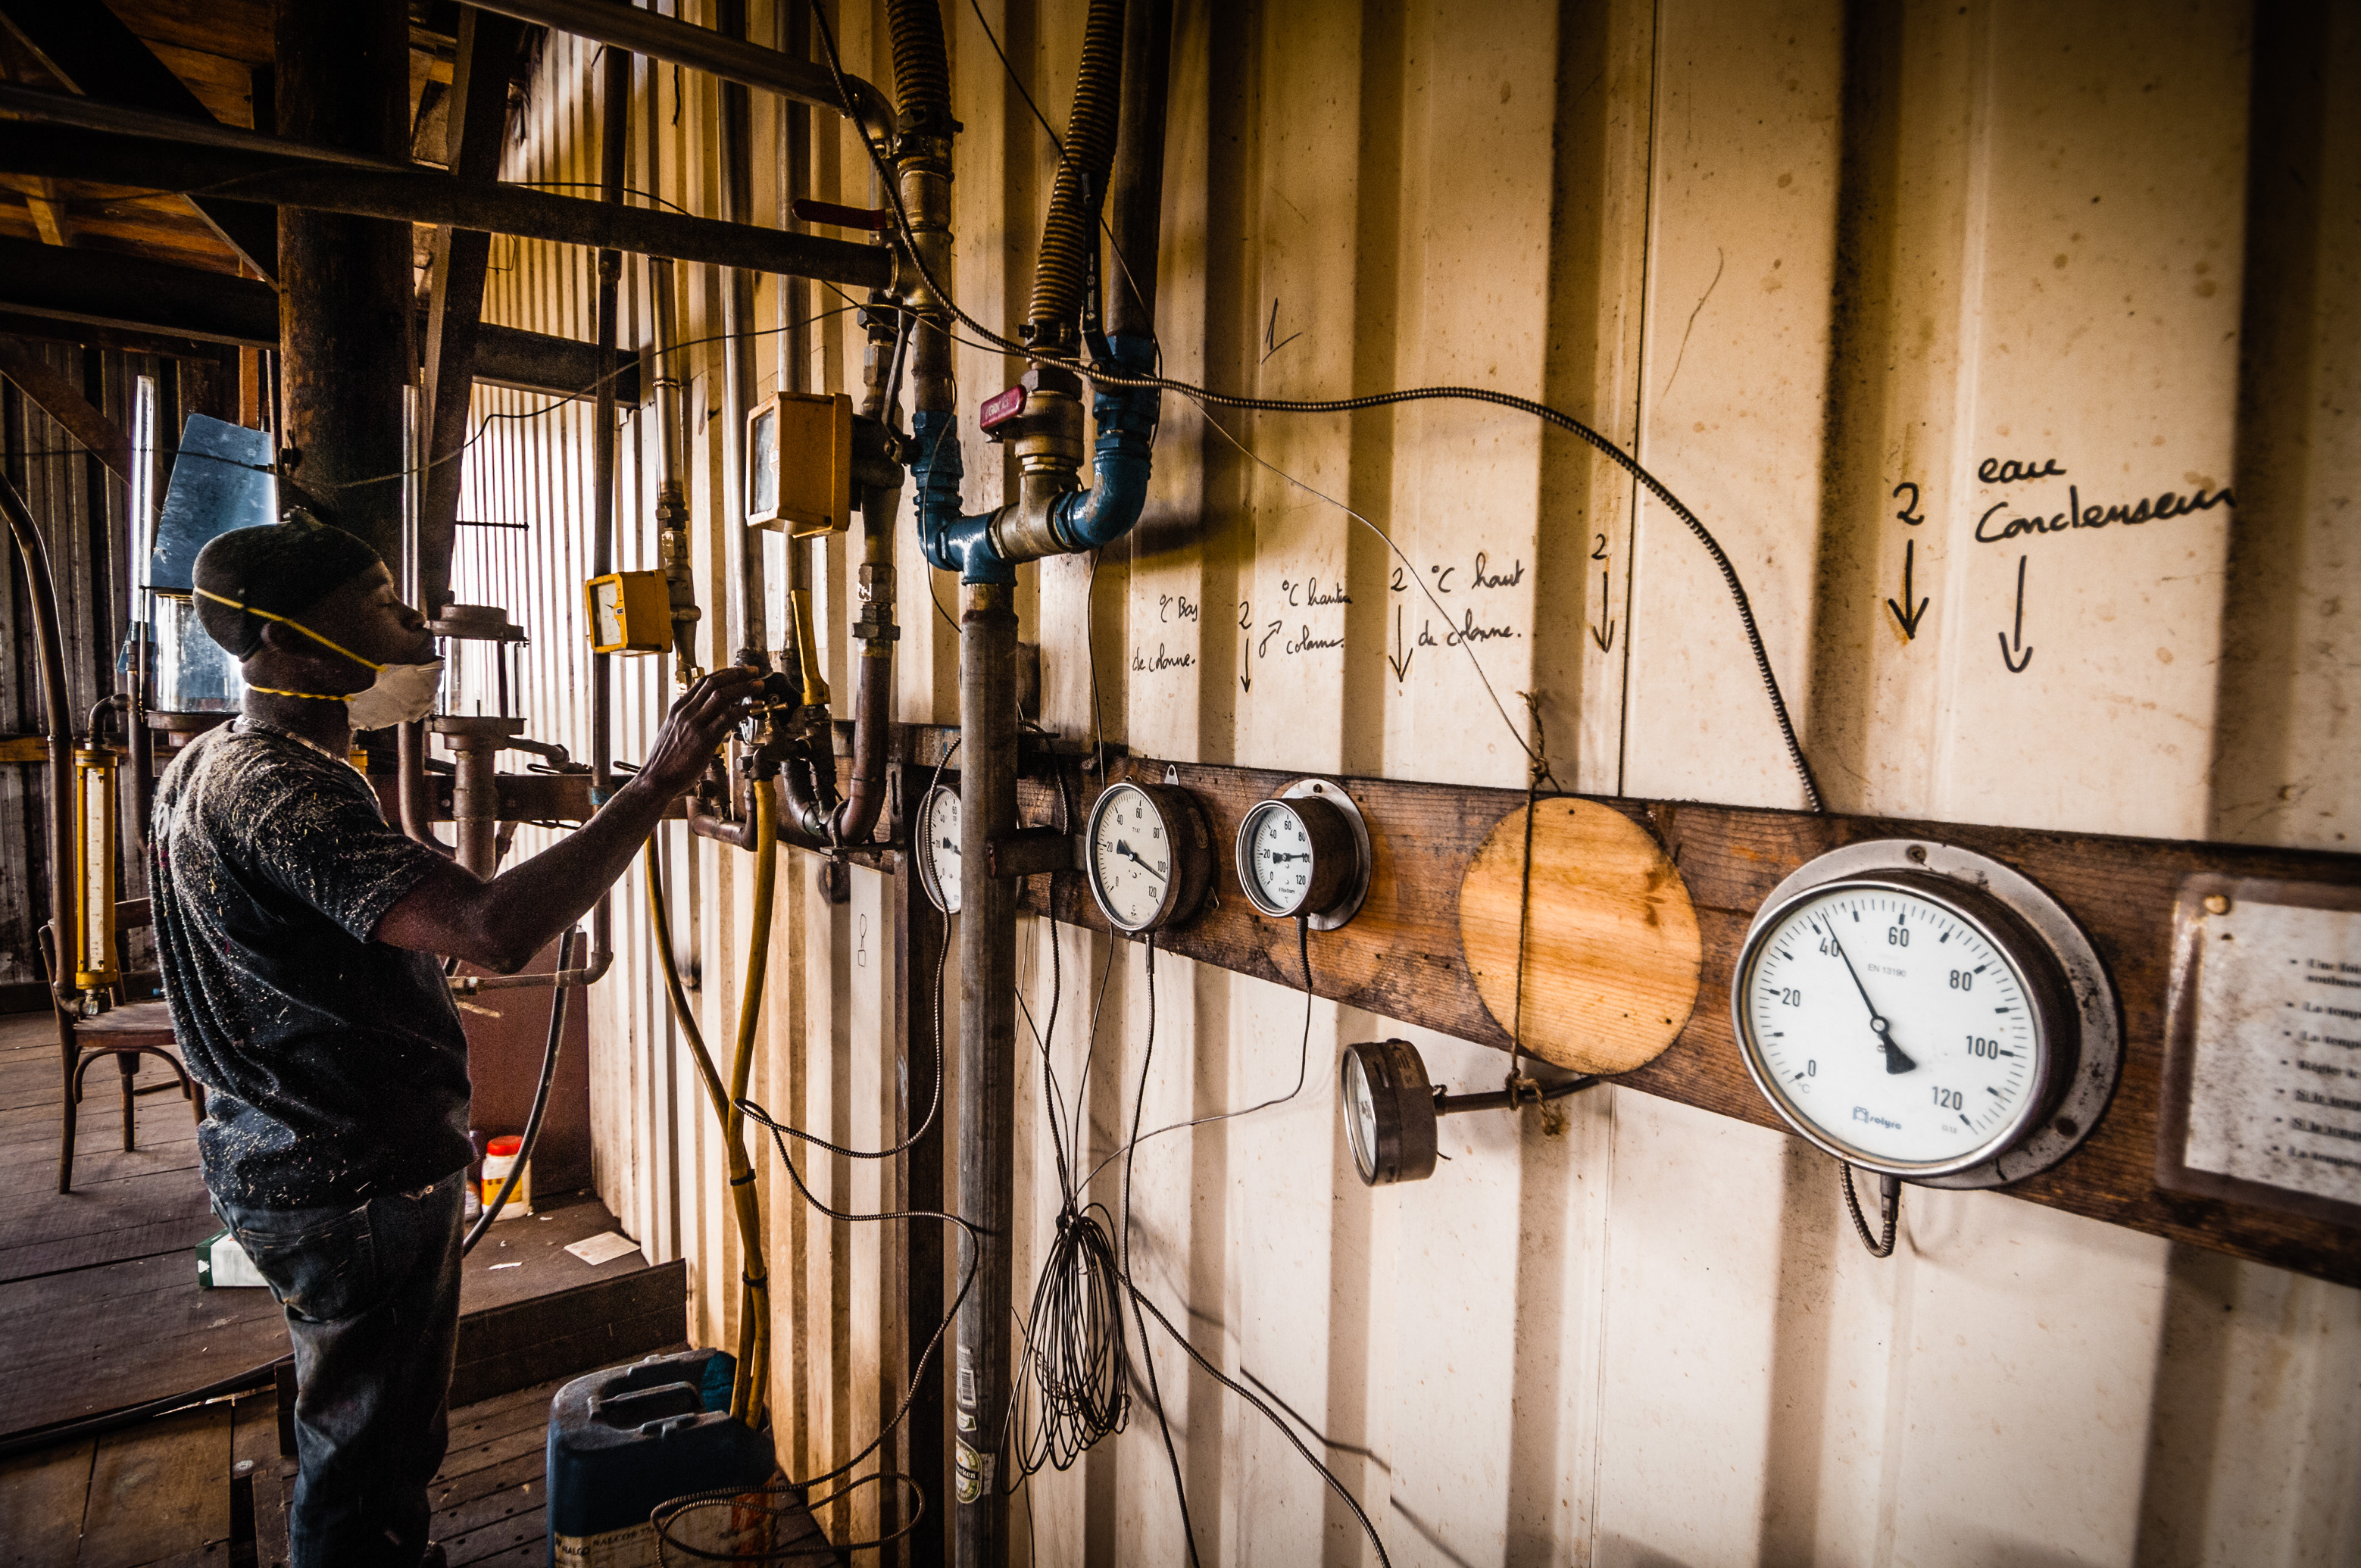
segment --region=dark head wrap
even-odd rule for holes
[[[192,578],[200,621],[210,637],[241,662],[258,647],[266,620],[236,608],[240,605],[278,617],[299,618],[329,594],[382,564],[380,556],[367,542],[338,528],[306,520],[233,530],[211,540],[197,556]]]

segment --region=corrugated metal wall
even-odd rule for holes
[[[2361,27],[2345,5],[1726,3],[1182,7],[1173,81],[1160,329],[1173,374],[1280,397],[1466,380],[1544,398],[1628,443],[1701,514],[1738,563],[1832,806],[1938,818],[2345,848],[2361,815],[2352,716],[2361,280]],[[1902,1250],[1881,1265],[1851,1243],[1826,1161],[1776,1135],[1620,1090],[1575,1101],[1564,1126],[1455,1119],[1435,1180],[1372,1194],[1353,1179],[1328,1084],[1342,1041],[1408,1032],[1446,1081],[1489,1078],[1496,1056],[1320,1002],[1310,1007],[1311,1081],[1285,1106],[1144,1146],[1131,1191],[1140,1275],[1206,1355],[1280,1401],[1380,1524],[1395,1563],[2331,1563],[2361,1562],[2361,1295],[1993,1195],[1912,1192]],[[1521,784],[1519,692],[1537,691],[1553,765],[1576,788],[1752,804],[1798,803],[1725,592],[1682,525],[1575,444],[1490,410],[1442,403],[1341,419],[1201,414],[1168,400],[1148,518],[1125,549],[1023,571],[1024,636],[1043,643],[1046,722],[1170,757],[1498,785]],[[691,1258],[700,1338],[728,1343],[737,1273],[715,1133],[663,1012],[635,875],[620,892],[620,957],[593,1011],[599,1190],[653,1256]],[[588,407],[484,392],[471,471],[467,534],[459,594],[506,603],[531,630],[535,733],[580,747]],[[755,1095],[782,1115],[853,1147],[890,1143],[891,896],[873,872],[831,906],[787,858]],[[960,119],[957,291],[986,320],[1020,314],[1053,154],[983,31],[1060,122],[1080,46],[1080,4],[947,5]],[[783,1455],[807,1475],[862,1445],[898,1395],[876,1343],[890,1237],[813,1216],[765,1154]],[[1158,1360],[1205,1562],[1363,1561],[1353,1521],[1281,1438],[1167,1351]],[[1148,1125],[1251,1103],[1295,1080],[1301,995],[1166,958],[1156,965]],[[1093,1159],[1120,1141],[1148,1052],[1149,978],[1141,948],[1028,923],[1020,946],[1031,1016],[1046,1016],[1053,938],[1065,991],[1050,1056],[1069,1086],[1092,1058],[1085,1120]],[[1143,1409],[1127,1431],[1015,1505],[1037,1562],[1184,1562],[1163,1447]],[[728,1035],[747,924],[745,860],[667,829],[676,930],[710,1036]],[[717,212],[711,83],[641,65],[631,182],[695,212]],[[509,178],[594,181],[593,49],[555,40]],[[589,335],[589,258],[503,241],[489,310],[511,324]],[[954,714],[954,635],[906,537],[898,718],[941,722]],[[700,570],[718,614],[720,357],[708,340],[688,356]],[[1051,1153],[1030,1093],[1019,1099],[1017,1278],[1029,1282],[1056,1212]],[[765,375],[847,388],[859,348],[844,313],[762,353]],[[2138,526],[2011,534],[2010,519],[2064,512],[2231,489],[2235,502]],[[627,412],[623,565],[652,565],[650,417]],[[844,692],[849,567],[829,545],[818,596],[831,683]],[[618,749],[637,755],[665,695],[648,663],[622,664]],[[819,1156],[807,1170],[830,1201],[878,1207],[893,1173]],[[823,118],[811,193],[862,200],[865,171]],[[757,217],[775,219],[781,117],[757,97]],[[890,82],[875,13],[837,15],[849,68]],[[719,332],[714,278],[684,269],[685,335]],[[1014,379],[1000,356],[961,350],[963,409]],[[760,324],[833,309],[840,300],[764,283]],[[967,422],[971,507],[1007,476]],[[645,272],[627,269],[626,334],[646,340]]]
[[[117,662],[129,621],[128,488],[11,382],[0,382],[0,460],[42,530],[57,584],[73,724],[80,730],[96,701],[118,689]],[[0,988],[47,987],[37,932],[48,917],[48,778],[40,762],[0,762]],[[136,387],[142,377],[156,380],[159,433],[178,430],[182,396],[182,361],[49,344],[26,344],[123,431],[133,432]],[[0,729],[14,737],[40,736],[49,727],[24,564],[12,546],[0,621],[9,655],[0,665]],[[126,900],[146,897],[146,864],[137,830],[134,792],[125,789],[118,847],[119,895]],[[145,459],[154,464],[159,504],[169,477],[170,442]],[[16,1005],[47,1006],[33,992],[9,990]],[[133,961],[148,962],[145,931],[133,937]],[[193,392],[212,367],[189,369]]]

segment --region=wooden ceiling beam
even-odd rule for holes
[[[278,293],[269,284],[109,252],[56,250],[27,239],[0,236],[0,312],[170,340],[275,349],[278,343]],[[638,355],[620,350],[603,364],[595,344],[489,323],[478,323],[472,365],[475,381],[562,397],[591,396],[602,378],[611,378],[620,401],[637,403],[642,397]]]
[[[0,374],[14,383],[74,439],[91,451],[111,471],[128,483],[133,464],[131,441],[122,429],[88,400],[80,389],[31,348],[13,340],[0,339]]]
[[[217,124],[192,90],[100,0],[0,0],[0,19],[53,75],[84,96]],[[277,276],[277,214],[271,206],[215,197],[189,197],[188,202],[239,255],[267,279]]]

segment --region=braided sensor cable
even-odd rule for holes
[[[1217,391],[1168,376],[1128,373],[1043,351],[1009,339],[970,314],[932,270],[914,241],[912,224],[883,156],[873,140],[862,138],[890,197],[905,256],[954,318],[1007,355],[1067,370],[1100,385],[1172,392],[1201,403],[1250,411],[1302,413],[1348,413],[1419,401],[1444,400],[1482,402],[1524,413],[1575,435],[1615,463],[1681,520],[1712,559],[1734,604],[1789,760],[1801,783],[1808,809],[1817,814],[1827,809],[1795,731],[1745,589],[1733,563],[1707,526],[1667,486],[1609,438],[1576,418],[1532,400],[1489,389],[1461,386],[1422,387],[1334,400],[1268,399]],[[852,104],[833,33],[824,16],[814,12],[830,73],[845,104]]]

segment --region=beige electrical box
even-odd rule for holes
[[[851,401],[849,395],[780,393],[756,407],[749,415],[747,523],[783,530],[796,538],[846,531],[851,509]]]
[[[594,652],[598,653],[664,652],[671,648],[673,629],[669,588],[662,571],[646,570],[616,573],[587,580],[585,589],[589,634]]]

